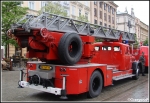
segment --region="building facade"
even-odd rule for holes
[[[94,24],[101,25],[106,27],[113,28],[115,29],[116,27],[116,13],[118,5],[117,5],[112,1],[91,1],[90,5],[91,13],[90,12],[91,16],[91,23]]]
[[[116,21],[117,19],[116,23],[117,21],[117,27],[116,25],[117,30],[125,31],[126,32],[135,33],[136,35],[137,40],[139,43],[145,41],[146,39],[147,37],[148,39],[149,28],[148,30],[149,26],[144,23],[138,19],[138,18],[134,16],[134,14],[132,10],[134,9],[132,7],[131,9],[131,15],[127,13],[129,12],[125,11],[127,12],[117,12],[117,16]],[[129,21],[131,23],[131,27],[130,29],[128,25]]]
[[[70,1],[70,18],[77,19],[77,17],[81,16],[79,15],[84,15],[88,20],[90,23],[90,1]]]
[[[141,41],[141,31],[140,22],[140,18],[139,20],[136,16],[135,19],[135,31],[138,43],[139,42]]]
[[[116,23],[117,21],[117,25],[116,29],[119,30],[132,33],[135,33],[135,17],[130,15],[131,14],[129,14],[125,12],[123,13],[117,13],[116,21],[117,19]],[[129,22],[131,23],[131,27],[129,30],[128,23]]]
[[[44,6],[45,6],[45,1],[23,1],[21,5],[23,7],[28,7],[29,8],[28,13],[34,15],[38,15],[38,11]]]
[[[144,42],[148,37],[149,39],[149,26],[144,23],[141,21],[140,22],[140,42]]]

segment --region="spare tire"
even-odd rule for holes
[[[67,64],[71,65],[77,63],[80,59],[82,55],[82,41],[79,35],[75,33],[65,33],[60,40],[58,47],[58,53],[60,60],[64,63],[62,64]]]

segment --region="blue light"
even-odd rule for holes
[[[125,40],[125,44],[128,44],[128,42],[129,41]]]

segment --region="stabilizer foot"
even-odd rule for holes
[[[19,79],[18,84],[18,88],[25,88],[20,85],[20,83],[21,81]]]
[[[25,87],[19,86],[17,87],[19,88],[23,88]]]

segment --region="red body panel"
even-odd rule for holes
[[[102,75],[104,75],[103,79],[104,77],[104,86],[107,86],[112,84],[112,72],[108,73],[109,78],[109,81],[104,74],[106,74],[107,73],[106,69],[106,65],[102,65],[104,66],[96,67],[92,67],[76,68],[70,68],[63,66],[65,67],[60,66],[56,66],[55,77],[56,77],[55,80],[55,86],[61,88],[62,88],[62,78],[61,74],[67,74],[68,76],[66,78],[66,86],[67,94],[78,94],[83,93],[88,91],[89,84],[90,80],[90,78],[92,74],[95,69],[102,70],[102,73],[105,73]],[[61,73],[60,68],[66,68],[66,72],[62,72]]]
[[[113,75],[112,70],[107,70],[107,74],[106,72],[107,76],[107,78],[105,82],[108,82],[104,84],[108,84],[104,86],[112,85],[112,81]]]
[[[147,46],[140,46],[140,48],[134,48],[133,51],[133,55],[134,55],[136,60],[138,61],[140,57],[140,56],[142,53],[143,52],[144,52],[144,56],[146,60],[145,62],[145,66],[147,66],[148,68],[149,64],[149,47]]]

